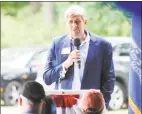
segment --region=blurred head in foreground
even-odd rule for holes
[[[105,102],[103,96],[103,95],[100,91],[93,89],[91,89],[89,90],[83,94],[83,95],[80,101],[81,108],[83,109],[83,113],[86,114],[101,114],[103,112],[105,104],[104,105]]]
[[[56,114],[56,107],[52,99],[50,98],[52,97],[46,96],[45,97],[45,92],[43,86],[39,83],[35,81],[30,81],[26,83],[23,90],[22,94],[20,96],[19,101],[21,109],[24,114]]]

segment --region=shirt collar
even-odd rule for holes
[[[86,39],[82,42],[80,46],[84,44],[85,43],[89,43],[90,39],[89,33],[90,32],[86,31],[87,33]],[[69,40],[70,38],[73,45],[74,43],[74,39],[69,35],[68,34],[69,38]]]
[[[87,31],[87,35],[86,39],[80,44],[82,45],[86,43],[89,43],[90,39],[89,33]]]

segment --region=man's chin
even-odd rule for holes
[[[78,36],[73,36],[72,38],[76,39],[74,38],[81,38]]]
[[[76,34],[72,34],[72,37],[75,38],[80,38],[80,35]]]

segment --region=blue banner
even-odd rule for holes
[[[129,101],[129,105],[128,114],[142,114],[142,103],[141,94],[142,90],[141,92],[142,85],[141,80],[142,82],[141,71],[141,20],[142,22],[141,18],[141,15],[136,15],[138,14],[133,13],[132,18],[132,38],[133,40],[132,45],[132,49],[130,53],[130,64],[129,81],[129,98],[128,96]]]
[[[131,12],[132,14],[132,29],[131,33],[133,41],[132,44],[132,49],[130,53],[130,60],[129,77],[129,90],[128,88],[129,94],[128,99],[129,101],[128,114],[142,114],[142,89],[142,85],[141,68],[142,70],[141,65],[141,35],[142,29],[141,31],[142,22],[141,24],[142,18],[141,19],[142,9],[142,2],[140,1],[130,1],[124,2],[120,1],[122,2],[115,2],[115,4],[119,7],[124,9],[124,12]]]

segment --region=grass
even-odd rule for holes
[[[128,109],[121,109],[119,110],[107,111],[107,114],[128,114]]]

